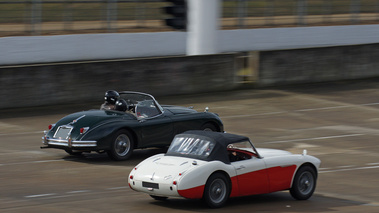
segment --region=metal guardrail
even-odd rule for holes
[[[129,32],[168,31],[172,30],[165,25],[163,20],[167,17],[161,8],[169,4],[163,0],[37,0],[22,0],[0,1],[0,36],[31,35],[69,34],[80,33]],[[299,26],[341,25],[352,24],[368,24],[379,23],[379,0],[222,0],[222,19],[220,23],[222,29],[232,29]]]

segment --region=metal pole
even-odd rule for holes
[[[299,24],[301,26],[306,25],[307,6],[307,0],[298,0],[298,4],[297,8],[298,14],[297,13],[298,17],[298,26]]]
[[[66,0],[64,4],[64,29],[65,31],[72,30],[72,22],[73,11],[72,2],[69,2]]]
[[[360,5],[360,0],[351,0],[350,6],[351,18],[351,23],[359,23],[359,19]]]
[[[244,20],[246,17],[247,4],[247,0],[238,0],[238,7],[237,11],[238,15],[238,26],[239,28],[243,28],[245,26],[244,21]]]
[[[107,25],[107,31],[109,32],[113,32],[114,30],[113,23],[115,19],[116,21],[117,13],[117,0],[108,0],[107,3],[107,11],[106,15]]]
[[[34,35],[40,35],[41,33],[41,29],[42,5],[41,0],[32,0],[31,11],[31,34]]]
[[[218,53],[218,42],[217,35],[219,28],[219,21],[221,10],[220,4],[220,0],[188,0],[187,3],[188,8],[187,41],[187,55],[195,55],[214,54]]]
[[[274,0],[266,0],[265,14],[266,18],[265,17],[266,23],[266,25],[273,25],[274,23],[274,6],[275,8],[274,4]]]

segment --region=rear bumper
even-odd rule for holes
[[[77,148],[96,148],[97,146],[97,141],[79,141],[68,139],[69,140],[55,139],[51,139],[45,136],[43,138],[42,136],[42,141],[43,145],[45,145],[48,147],[40,147],[42,148],[46,148],[50,147],[66,149]]]

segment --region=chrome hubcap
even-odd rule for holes
[[[116,139],[115,149],[116,153],[120,156],[124,156],[125,155],[129,152],[130,148],[130,141],[128,136],[124,134],[120,134]]]

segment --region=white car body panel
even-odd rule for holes
[[[205,187],[210,176],[215,173],[222,173],[229,180],[230,192],[230,197],[235,197],[267,193],[290,189],[292,186],[296,173],[301,166],[306,165],[314,169],[315,179],[317,179],[317,174],[321,161],[315,157],[304,154],[293,154],[287,151],[274,149],[258,148],[229,147],[224,147],[224,151],[219,149],[217,153],[224,153],[222,156],[228,155],[227,161],[223,160],[212,160],[214,159],[202,160],[188,157],[180,152],[178,156],[172,155],[158,154],[143,161],[134,168],[131,172],[128,179],[129,185],[133,190],[144,192],[151,195],[163,197],[181,197],[193,199],[198,199],[203,197]],[[248,156],[246,158],[234,159],[230,158],[230,154],[238,151],[242,158],[244,154]],[[189,144],[193,141],[185,141]]]

